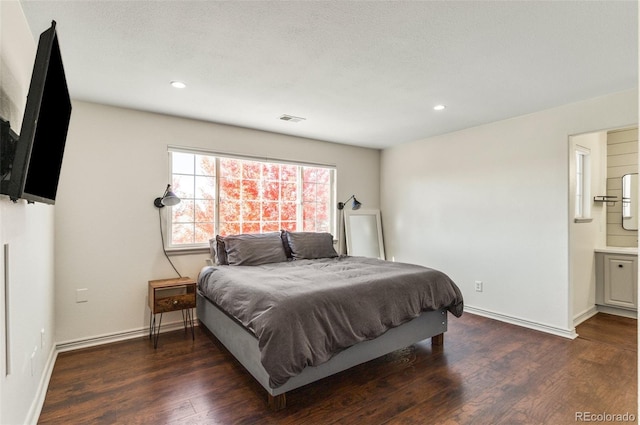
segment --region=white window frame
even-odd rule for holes
[[[295,165],[300,167],[309,167],[326,168],[332,170],[330,181],[330,200],[329,219],[330,233],[336,237],[337,221],[337,214],[335,210],[337,195],[337,167],[332,164],[325,164],[264,157],[259,157],[247,155],[233,154],[194,148],[189,148],[174,146],[168,146],[168,181],[171,182],[173,178],[172,152],[202,155],[215,156],[216,164],[215,207],[214,228],[219,230],[219,186],[218,182],[219,176],[219,163],[220,158],[231,158],[240,160],[253,161],[268,163]],[[209,243],[179,244],[172,244],[172,207],[166,207],[165,215],[164,219],[166,231],[165,244],[165,250],[173,252],[209,249]],[[301,206],[302,202],[302,184],[298,184],[298,205]],[[298,208],[297,221],[302,223],[302,208]],[[298,182],[300,183],[302,176],[302,168],[298,169]]]
[[[575,167],[575,200],[574,219],[578,222],[591,220],[591,150],[585,147],[577,145],[574,151]]]

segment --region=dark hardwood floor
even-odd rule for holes
[[[216,339],[201,329],[197,329],[195,342],[182,331],[161,334],[157,351],[148,339],[139,339],[59,354],[39,422],[45,424],[438,424],[575,424],[577,411],[595,414],[633,414],[637,418],[637,329],[635,320],[600,314],[582,324],[577,331],[582,336],[572,341],[465,313],[459,320],[451,316],[443,348],[432,347],[428,340],[288,393],[286,410],[271,413],[267,408],[266,393]]]

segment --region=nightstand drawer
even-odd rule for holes
[[[186,293],[179,295],[173,295],[163,296],[162,290],[156,290],[156,297],[153,309],[154,313],[160,313],[179,310],[196,307],[196,300],[195,293]]]

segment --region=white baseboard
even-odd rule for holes
[[[34,398],[27,415],[25,424],[37,424],[46,396],[47,391],[57,357],[57,351],[55,345],[52,345],[50,353],[46,363]]]
[[[466,313],[474,314],[507,323],[555,335],[570,339],[575,339],[577,336],[575,329],[564,329],[527,320],[475,307],[465,305],[464,309]]]
[[[574,327],[578,326],[580,324],[585,321],[594,316],[599,312],[597,306],[594,305],[588,309],[579,314],[575,316],[574,315],[573,323]]]
[[[100,335],[92,337],[79,339],[57,343],[56,348],[58,352],[64,352],[116,342],[149,336],[149,328],[145,327],[126,331]],[[160,332],[163,333],[177,330],[185,328],[182,320],[172,322],[162,323]],[[198,325],[197,319],[194,317],[194,326]]]
[[[607,306],[599,305],[597,307],[597,311],[608,314],[616,315],[629,318],[636,319],[638,315],[636,311],[620,308],[611,307]]]

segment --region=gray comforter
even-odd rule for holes
[[[270,387],[277,388],[308,366],[320,365],[342,350],[362,341],[376,338],[389,329],[402,324],[420,315],[422,311],[445,307],[458,318],[463,312],[463,301],[461,292],[454,282],[442,272],[421,266],[360,257],[343,257],[314,260],[300,260],[256,266],[229,266],[205,267],[199,275],[199,289],[211,300],[239,321],[257,337],[263,365],[270,377]]]

